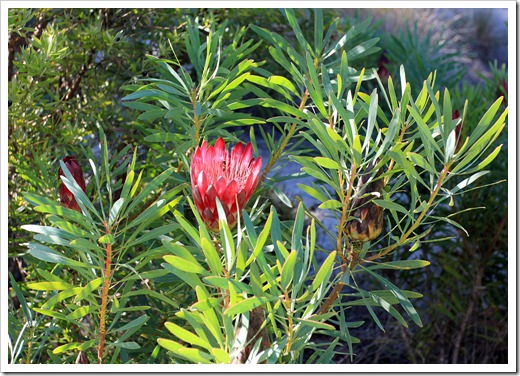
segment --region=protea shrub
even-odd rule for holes
[[[227,151],[224,140],[220,137],[213,146],[208,146],[207,142],[203,141],[202,145],[196,149],[191,162],[191,181],[195,206],[208,228],[217,232],[219,228],[216,200],[218,198],[225,212],[228,225],[232,228],[236,224],[239,214],[253,194],[258,183],[262,162],[261,157],[252,158],[252,146],[250,142],[245,146],[241,143],[236,144],[230,152]]]
[[[66,156],[63,160],[64,163],[76,182],[85,193],[86,187],[81,167],[74,156]],[[81,212],[81,210],[74,196],[70,190],[66,186],[62,181],[59,188],[59,193],[60,197],[61,205],[74,210]],[[59,176],[65,176],[60,166],[59,172]]]

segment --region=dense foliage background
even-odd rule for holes
[[[237,40],[252,40],[249,56],[260,68],[283,76],[283,70],[270,53],[268,44],[248,25],[253,24],[276,32],[296,43],[296,37],[279,10],[259,9],[10,9],[9,16],[9,267],[11,274],[9,304],[9,333],[14,351],[12,363],[69,363],[75,360],[77,353],[52,353],[57,346],[84,339],[84,330],[74,325],[56,326],[53,318],[31,313],[27,303],[37,307],[43,292],[29,289],[26,285],[60,269],[29,255],[26,244],[33,236],[20,226],[30,224],[47,224],[44,215],[34,210],[23,198],[24,193],[36,193],[58,202],[59,159],[74,154],[84,169],[89,165],[84,150],[99,159],[103,148],[107,148],[114,164],[114,183],[125,177],[126,164],[137,146],[136,164],[144,173],[142,180],[148,183],[170,167],[171,159],[176,151],[160,138],[167,132],[183,133],[183,127],[161,112],[152,112],[153,108],[121,101],[145,80],[159,77],[161,73],[152,61],[153,57],[178,62],[196,81],[198,72],[185,42],[195,21],[201,34],[227,21],[227,29],[220,35],[222,46],[232,46]],[[392,256],[397,260],[417,257],[431,262],[430,267],[402,274],[387,270],[388,275],[399,286],[421,292],[424,296],[417,304],[424,326],[405,329],[391,316],[383,323],[385,333],[373,323],[351,332],[363,342],[354,347],[355,356],[336,354],[332,361],[343,363],[507,363],[507,280],[507,127],[495,144],[504,144],[503,151],[488,168],[492,171],[476,183],[483,186],[498,181],[502,183],[456,197],[447,211],[478,207],[486,209],[463,212],[455,218],[467,231],[447,223],[437,230],[436,237],[447,238],[444,242],[422,243],[417,256],[404,249]],[[409,13],[399,25],[392,25],[392,16],[380,11],[372,21],[362,12],[329,10],[324,13],[324,25],[340,15],[338,32],[347,32],[352,25],[366,24],[350,43],[373,41],[349,64],[358,68],[378,68],[382,80],[399,75],[399,67],[403,64],[412,88],[418,91],[431,71],[437,71],[437,87],[450,87],[455,110],[462,112],[465,99],[469,101],[463,132],[470,132],[497,97],[507,94],[507,68],[494,61],[485,61],[478,75],[468,61],[481,58],[464,38],[454,38],[478,31],[480,38],[473,43],[486,45],[486,17],[470,10],[458,14],[450,28],[435,22],[436,15],[419,10]],[[130,305],[150,310],[147,337],[169,336],[163,324],[172,319],[170,302],[146,295],[136,295]],[[174,285],[177,306],[192,299],[190,290],[172,282],[171,274],[134,282],[171,297]],[[160,347],[148,345],[140,350],[121,348],[121,359],[144,363],[166,363],[169,357]],[[249,120],[271,117],[275,109],[258,106],[244,110],[244,118],[228,119],[239,125],[232,130],[243,139],[247,138]],[[308,10],[297,12],[301,29],[308,40],[312,40],[313,18]],[[360,321],[369,317],[363,307],[354,307],[353,312]],[[273,194],[281,198],[279,212],[290,211],[283,203],[288,197],[278,192]],[[255,131],[257,135],[272,132],[269,124]],[[109,145],[99,145],[100,129],[106,136]],[[87,192],[95,196],[94,182],[90,176]],[[366,93],[378,85],[374,81],[365,81]],[[145,251],[147,246],[143,243],[128,258]],[[39,323],[25,326],[28,316]],[[138,317],[129,312],[125,322]],[[463,33],[456,24],[466,26]],[[151,261],[150,270],[159,265]]]

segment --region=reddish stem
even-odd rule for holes
[[[108,292],[110,284],[111,267],[112,259],[112,244],[107,244],[105,248],[106,252],[104,275],[103,287],[101,299],[100,318],[99,338],[98,355],[98,363],[101,364],[103,359],[105,339],[106,335],[106,328],[105,324],[106,320],[106,309],[108,302]],[[107,223],[105,223],[105,233],[106,235],[110,234],[110,230]]]

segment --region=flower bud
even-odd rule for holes
[[[367,183],[371,175],[372,170],[379,161],[374,161],[368,168],[366,172],[360,178],[357,185],[357,195],[351,202],[349,211],[351,216],[356,218],[346,222],[344,229],[345,235],[349,237],[351,241],[362,242],[366,242],[374,239],[382,233],[383,223],[383,209],[371,200],[380,197],[384,186],[384,179],[380,178],[381,172],[381,168],[377,173],[370,183]]]
[[[64,163],[76,182],[85,193],[86,188],[82,170],[79,164],[74,156],[66,156],[63,160]],[[61,205],[74,210],[81,212],[81,210],[73,194],[60,179],[61,183],[59,189],[59,193],[60,197]],[[65,176],[60,166],[59,172],[59,176]]]

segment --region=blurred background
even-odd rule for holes
[[[81,158],[83,148],[91,148],[101,126],[110,142],[109,149],[116,151],[128,144],[139,146],[141,164],[152,177],[163,171],[172,152],[166,145],[144,140],[156,128],[168,128],[168,119],[142,119],[139,111],[121,105],[122,87],[155,74],[145,64],[145,53],[174,59],[170,42],[180,63],[189,69],[190,63],[184,45],[186,17],[198,17],[202,26],[229,20],[229,38],[237,30],[253,23],[291,38],[290,29],[280,11],[270,9],[13,9],[9,10],[9,142],[9,248],[9,270],[17,282],[30,281],[35,265],[25,246],[32,235],[19,229],[21,225],[45,221],[43,216],[30,209],[22,199],[22,192],[36,192],[57,200],[59,160],[69,153]],[[364,307],[354,307],[349,314],[368,323],[351,332],[363,341],[354,347],[355,357],[335,357],[339,363],[507,363],[508,336],[507,295],[508,272],[507,221],[507,127],[496,143],[504,144],[503,151],[489,167],[490,173],[477,182],[482,186],[498,181],[502,183],[459,195],[451,207],[441,208],[439,215],[479,207],[485,208],[463,212],[453,217],[469,233],[448,223],[431,236],[446,241],[426,243],[413,253],[406,249],[397,251],[394,259],[421,258],[432,262],[428,268],[403,272],[388,272],[388,277],[404,289],[411,286],[425,297],[414,302],[425,326],[404,328],[392,318],[378,311],[384,332],[375,325]],[[377,51],[356,62],[354,68],[376,68],[384,84],[389,76],[398,77],[401,63],[405,68],[407,78],[416,94],[429,74],[436,70],[437,89],[449,88],[455,111],[462,113],[466,98],[468,102],[463,135],[475,127],[487,108],[500,96],[507,98],[507,9],[330,9],[326,14],[326,21],[341,17],[339,34],[369,18],[372,25],[358,39],[380,38]],[[262,44],[253,54],[252,59],[265,62],[271,71],[284,75]],[[10,290],[9,319],[15,333],[20,315],[20,304]],[[312,12],[299,9],[301,29],[311,33],[313,21]],[[302,193],[289,189],[296,183],[281,187],[291,199]],[[262,108],[254,115],[270,117],[269,109]],[[280,210],[291,216],[291,210],[280,203]],[[261,40],[254,32],[248,31],[247,38]],[[367,91],[375,84],[367,82]]]

